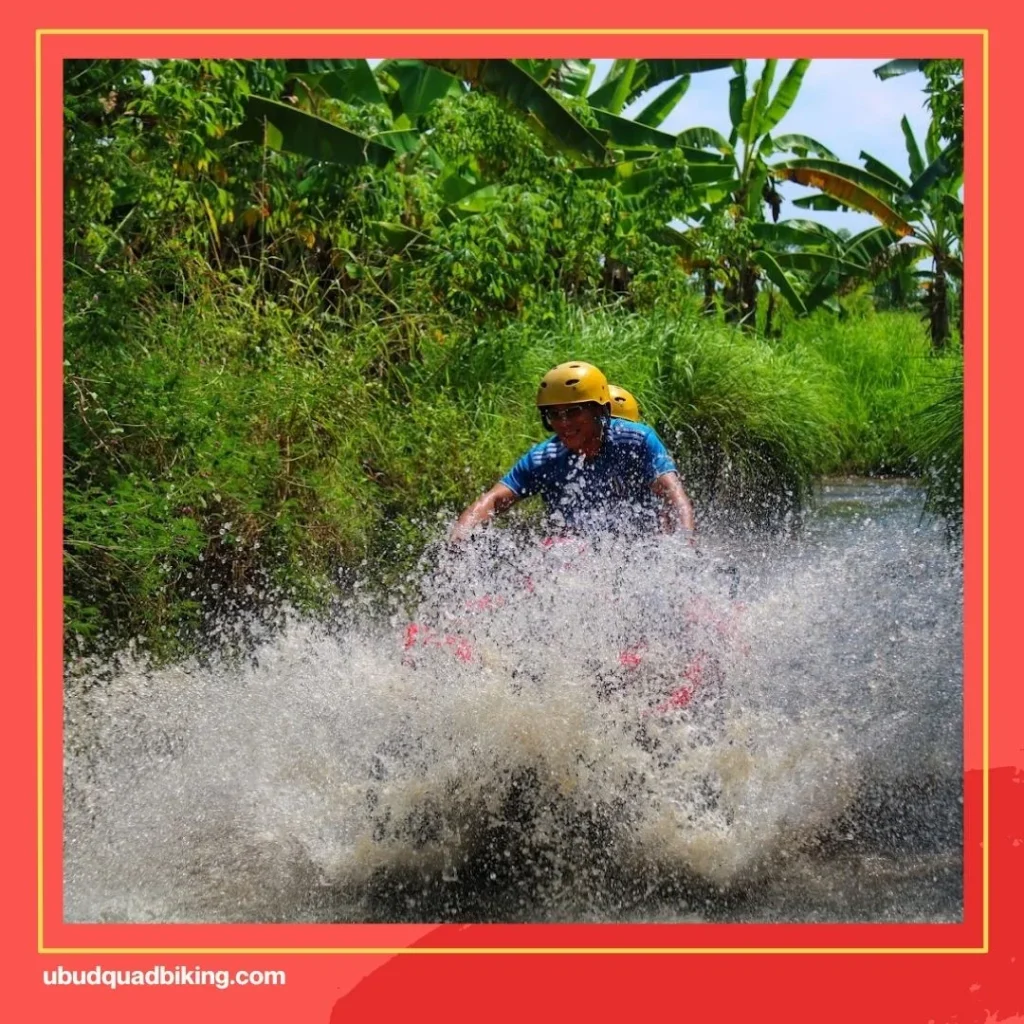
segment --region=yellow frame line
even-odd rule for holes
[[[35,242],[36,246],[35,277],[36,294],[35,311],[36,320],[35,387],[36,420],[35,425],[36,461],[36,588],[37,728],[36,732],[37,784],[37,886],[38,946],[43,945],[44,835],[43,815],[44,799],[43,770],[44,728],[43,613],[43,382],[42,193],[42,85],[41,35],[37,31],[35,51],[35,157],[36,161],[35,174],[36,204],[35,217]]]
[[[823,947],[631,947],[623,948],[601,947],[339,947],[282,948],[260,947],[137,947],[115,948],[50,947],[42,951],[54,954],[98,953],[105,954],[157,954],[176,953],[225,954],[330,954],[347,953],[371,955],[392,954],[580,954],[584,953],[653,955],[660,954],[681,954],[704,955],[767,953],[774,954],[930,954],[982,954],[988,951],[981,947],[962,947],[917,948],[901,947],[882,948],[844,947],[833,948]]]
[[[984,35],[987,40],[988,28],[873,29],[865,28],[849,29],[765,28],[743,29],[680,28],[620,29],[607,28],[559,29],[523,29],[410,28],[406,29],[384,28],[323,28],[311,27],[307,29],[284,28],[280,29],[123,29],[41,29],[37,31],[47,35],[117,36],[128,35],[228,35],[234,36],[263,35],[287,36],[294,35],[398,36],[481,36],[496,35],[549,36],[571,35],[576,36],[723,36],[746,35],[769,36],[872,35],[917,36],[928,35],[945,36]]]

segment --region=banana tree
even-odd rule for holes
[[[513,61],[499,59],[482,60],[388,60],[372,72],[366,61],[289,61],[289,91],[281,98],[252,97],[248,127],[249,137],[255,137],[269,122],[273,129],[269,139],[271,146],[323,160],[352,164],[363,162],[379,163],[386,157],[377,148],[382,146],[395,152],[408,152],[419,144],[419,120],[436,102],[474,87],[491,93],[526,118],[531,127],[561,149],[592,163],[602,163],[608,155],[603,135],[584,126],[552,94]],[[340,99],[351,104],[386,104],[391,112],[392,129],[362,140],[342,126],[331,124],[318,115],[327,99]],[[354,137],[342,144],[339,130]],[[334,142],[321,145],[323,136]]]
[[[293,154],[312,161],[298,191],[315,178],[317,165],[352,167],[397,165],[403,173],[425,173],[434,180],[442,205],[439,215],[444,222],[483,211],[496,192],[471,154],[454,165],[439,157],[422,119],[438,101],[465,94],[471,86],[460,78],[425,61],[397,59],[383,62],[373,70],[365,60],[295,60],[286,62],[287,80],[281,97],[249,96],[247,103],[247,119],[237,133],[239,139],[257,142],[268,149]],[[584,146],[595,158],[603,152],[591,135],[553,100],[546,104],[533,94],[530,101],[540,109],[548,127],[535,120],[534,127],[542,131],[564,131],[574,146]],[[415,223],[380,222],[374,223],[381,240],[396,251],[425,242],[426,238]],[[517,68],[510,75],[520,95],[542,90]],[[356,117],[363,126],[362,134],[336,122],[339,110]],[[498,90],[503,67],[492,68],[485,77]],[[373,116],[354,116],[351,108],[374,107]],[[374,124],[378,130],[366,133],[365,124]]]
[[[962,280],[963,206],[959,195],[962,185],[962,149],[958,139],[940,151],[937,133],[928,131],[923,154],[906,116],[901,121],[911,174],[909,181],[866,151],[859,154],[864,168],[827,160],[795,160],[773,169],[777,176],[819,189],[822,194],[795,200],[794,205],[818,209],[857,209],[871,213],[896,236],[875,259],[881,275],[930,259],[930,269],[920,271],[927,290],[926,304],[932,343],[936,349],[944,347],[950,336],[949,292],[958,287],[962,304]]]
[[[292,62],[289,102],[252,98],[248,133],[273,148],[297,152],[313,160],[349,164],[432,161],[446,203],[445,217],[458,217],[481,212],[493,196],[495,186],[470,165],[449,167],[436,160],[420,118],[439,100],[475,87],[497,96],[558,151],[569,156],[581,177],[606,177],[622,194],[623,234],[631,235],[631,218],[648,231],[651,221],[642,208],[652,188],[690,196],[672,216],[716,216],[724,209],[734,224],[763,221],[762,202],[774,203],[773,214],[778,217],[778,196],[765,169],[765,158],[774,151],[831,155],[824,145],[800,135],[771,139],[770,133],[792,104],[809,61],[796,61],[774,96],[769,96],[776,62],[769,61],[751,97],[745,96],[745,61],[631,60],[614,62],[605,81],[586,98],[597,129],[582,124],[557,97],[559,93],[581,99],[589,89],[594,69],[590,61],[396,60],[382,62],[372,73],[363,61]],[[692,74],[728,66],[737,70],[730,92],[735,110],[733,135],[728,141],[709,129],[697,128],[674,135],[659,130],[665,118],[685,92]],[[797,308],[801,308],[787,270],[770,253],[752,259],[752,250],[766,248],[760,239],[748,252],[740,247],[719,262],[731,306],[746,318],[754,308],[757,278],[767,275]],[[374,106],[391,114],[386,130],[363,136],[319,117],[328,99]],[[383,225],[390,244],[402,246],[423,240],[410,225]],[[632,120],[622,116],[623,109],[665,81],[670,84]],[[688,188],[678,191],[678,168],[684,165]],[[658,156],[668,151],[676,156],[675,164]]]
[[[686,92],[693,74],[730,66],[729,60],[639,60],[614,61],[602,85],[590,92],[595,68],[591,60],[427,61],[472,86],[500,96],[508,106],[525,114],[556,150],[575,158],[575,173],[582,179],[603,178],[615,186],[622,198],[619,232],[624,238],[652,231],[649,199],[653,192],[679,194],[679,166],[686,166],[687,184],[705,188],[730,175],[728,166],[721,153],[710,153],[698,142],[660,131],[659,127]],[[557,99],[558,94],[586,101],[593,126],[586,129],[590,137],[582,136],[577,123],[566,118],[568,111]],[[623,116],[624,108],[641,98],[649,89],[669,83],[634,119]],[[677,160],[661,158],[667,152],[673,153]],[[607,253],[605,258],[614,263],[615,254]]]
[[[413,161],[432,160],[430,138],[422,131],[424,115],[441,99],[473,89],[489,92],[522,117],[550,148],[576,164],[581,176],[607,177],[629,201],[640,202],[640,193],[653,186],[667,187],[665,162],[657,159],[659,152],[675,151],[680,160],[692,162],[691,181],[704,190],[730,173],[722,153],[709,153],[698,138],[679,138],[657,129],[687,89],[692,74],[730,65],[725,60],[635,60],[614,62],[604,82],[587,98],[594,72],[594,63],[588,60],[386,60],[371,71],[365,61],[290,61],[288,93],[281,100],[258,97],[250,98],[248,123],[242,135],[271,147],[316,159],[354,166],[402,161],[403,169]],[[388,129],[364,136],[321,116],[328,111],[327,100],[342,100],[351,105],[373,105],[390,114]],[[478,173],[463,173],[438,165],[435,171],[462,206],[473,191],[479,207],[494,184]],[[634,120],[621,116],[623,108],[654,87],[670,83]],[[558,96],[587,99],[595,126],[585,124],[572,114]]]
[[[689,60],[629,59],[613,61],[604,80],[586,99],[598,122],[610,135],[613,142],[628,149],[671,149],[680,144],[674,136],[657,130],[678,105],[689,89],[693,75],[729,67],[733,61],[723,60],[693,59]],[[667,86],[632,117],[625,117],[625,109],[637,102],[648,92],[667,82]]]
[[[772,233],[761,228],[767,223],[766,210],[771,210],[771,223],[777,227],[782,199],[775,185],[780,180],[770,159],[778,153],[835,158],[831,151],[821,142],[801,134],[772,135],[793,105],[811,61],[803,58],[794,61],[773,93],[778,60],[767,60],[758,79],[748,88],[746,60],[732,61],[734,74],[729,87],[729,111],[732,128],[728,140],[708,127],[695,127],[679,135],[680,143],[714,151],[728,160],[730,174],[694,191],[695,205],[680,216],[699,237],[709,235],[711,225],[717,225],[718,256],[703,268],[706,294],[713,290],[712,278],[721,279],[727,318],[753,326],[760,280],[768,278],[798,313],[807,311],[799,290],[804,281],[792,275],[793,254],[774,251]],[[805,264],[818,266],[841,257],[821,251],[822,236],[807,237],[805,224],[784,229],[792,240],[800,232],[809,248]]]

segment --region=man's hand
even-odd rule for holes
[[[469,540],[473,533],[474,525],[463,523],[460,518],[453,526],[449,533],[448,542],[453,547],[460,548],[464,546]]]
[[[515,503],[518,497],[509,487],[499,482],[463,511],[450,532],[449,539],[454,545],[466,542],[476,527]]]

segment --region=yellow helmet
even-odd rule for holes
[[[621,387],[609,384],[609,392],[611,400],[611,411],[613,417],[623,418],[635,422],[641,422],[641,413],[637,402],[633,395]]]
[[[610,409],[611,401],[606,377],[598,368],[586,362],[573,361],[558,365],[546,373],[541,382],[536,399],[537,406],[542,409],[547,406],[566,404],[577,404],[593,402]]]

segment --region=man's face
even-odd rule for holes
[[[600,413],[594,404],[562,404],[549,406],[545,408],[548,421],[558,438],[571,450],[578,451],[591,445],[600,439]]]

